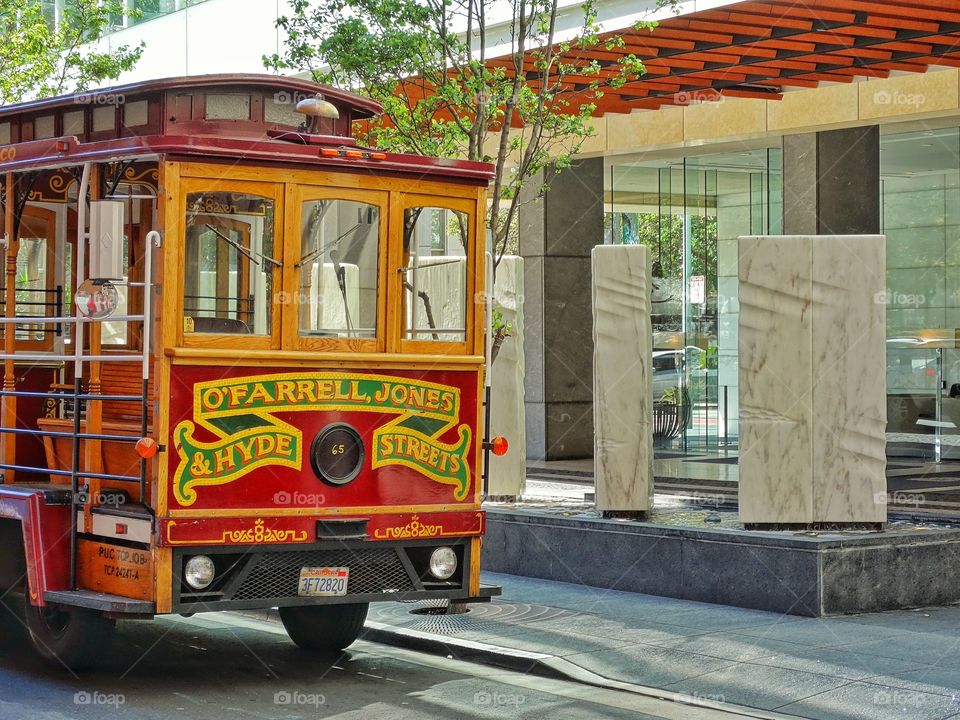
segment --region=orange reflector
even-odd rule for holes
[[[502,436],[495,436],[491,443],[491,449],[494,455],[501,456],[505,455],[508,452],[509,444],[506,438]]]
[[[115,523],[115,534],[119,535],[123,535],[127,534],[128,530],[127,524],[123,523]]]
[[[153,438],[147,437],[142,437],[137,442],[135,448],[139,456],[144,459],[150,459],[156,455],[158,448],[158,444]]]
[[[348,150],[343,154],[349,158],[359,159],[363,158],[363,152],[356,150]]]
[[[370,153],[370,159],[381,160],[385,160],[387,156],[386,157],[386,153],[378,152],[374,152]]]
[[[339,156],[339,151],[335,148],[321,148],[320,153],[322,156],[331,157],[335,157]]]

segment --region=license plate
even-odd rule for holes
[[[298,596],[341,596],[346,595],[349,575],[349,567],[303,567],[300,572],[298,590]]]

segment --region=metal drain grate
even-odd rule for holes
[[[413,591],[415,587],[395,550],[389,549],[361,549],[357,550],[319,550],[298,552],[264,553],[254,560],[254,566],[230,599],[237,600],[265,599],[297,596],[299,574],[302,567],[350,567],[347,593],[354,594]]]

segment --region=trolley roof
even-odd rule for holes
[[[338,89],[296,78],[253,74],[235,74],[180,77],[129,84],[0,107],[0,173],[79,164],[84,162],[164,156],[280,163],[333,169],[447,178],[484,185],[492,178],[493,167],[486,163],[381,152],[358,146],[351,133],[353,121],[373,118],[383,110],[377,102]],[[338,109],[339,119],[321,119],[316,133],[304,131],[305,116],[294,111],[297,101],[319,94]]]

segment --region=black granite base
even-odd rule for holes
[[[482,561],[485,570],[640,593],[808,616],[856,613],[960,603],[960,529],[897,527],[874,533],[843,534],[834,532],[808,534],[701,528],[575,517],[528,510],[488,509]]]

